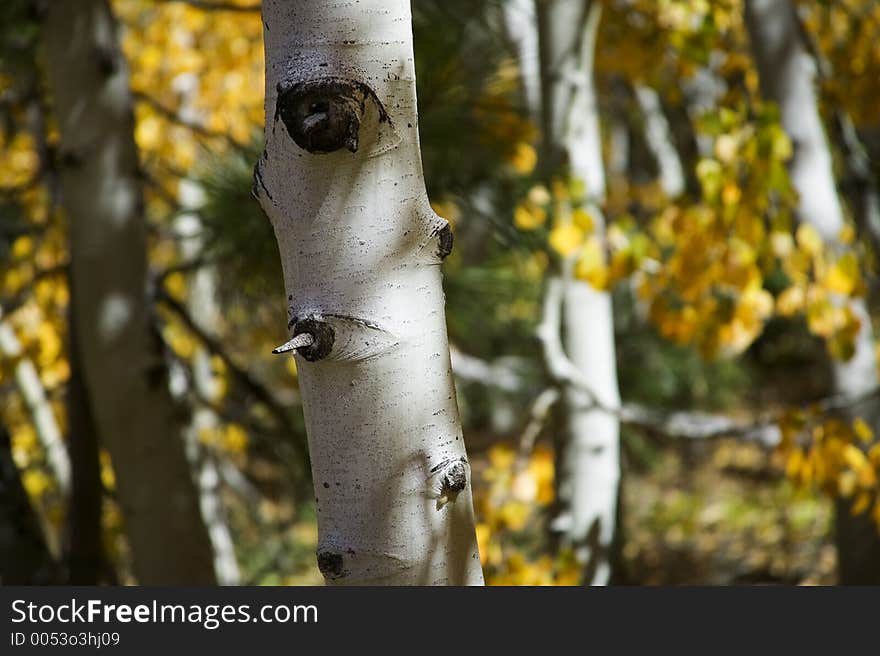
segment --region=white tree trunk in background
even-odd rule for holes
[[[43,448],[47,462],[64,497],[68,496],[71,484],[70,459],[53,410],[46,396],[45,391],[34,363],[28,357],[23,357],[23,348],[13,328],[0,317],[0,354],[9,359],[18,359],[14,372],[15,381],[25,406],[32,419],[36,434]]]
[[[747,0],[745,18],[764,96],[779,105],[782,124],[793,144],[794,155],[789,167],[791,181],[799,195],[798,220],[813,226],[829,245],[840,247],[839,236],[845,224],[843,211],[837,192],[832,166],[832,157],[821,118],[815,86],[816,65],[803,42],[794,5],[787,0]],[[880,584],[880,540],[869,516],[852,517],[848,509],[850,503],[844,500],[839,506],[837,516],[838,546],[842,583],[857,582],[853,577],[869,575],[871,583]],[[867,394],[878,386],[878,376],[871,319],[864,299],[854,299],[850,304],[862,324],[856,339],[855,353],[849,361],[833,361],[835,392],[856,397]],[[877,428],[880,423],[880,408],[875,397],[853,409],[853,414],[862,416]]]
[[[187,455],[196,479],[201,511],[213,549],[215,571],[219,585],[239,585],[241,578],[227,515],[221,496],[221,478],[214,454],[200,443],[200,433],[218,428],[220,422],[214,410],[203,402],[213,403],[219,401],[220,383],[212,368],[210,351],[200,345],[195,351],[192,364],[193,382],[198,399],[192,413],[191,421],[184,431]],[[180,251],[184,262],[195,262],[204,252],[204,226],[198,213],[205,200],[204,188],[195,180],[182,179],[179,184],[178,199],[183,212],[175,218],[174,227],[179,238]],[[216,332],[213,327],[219,325],[221,317],[216,298],[217,272],[215,266],[204,264],[193,273],[188,290],[187,306],[193,319],[208,335]],[[202,119],[194,105],[199,79],[193,74],[182,74],[174,80],[175,89],[182,97],[180,115],[183,120],[194,125],[201,125]]]
[[[329,584],[483,584],[475,537],[470,478],[452,379],[446,331],[440,263],[452,246],[448,223],[431,210],[424,187],[419,146],[410,7],[408,0],[366,0],[341,2],[266,0],[263,5],[266,58],[266,149],[255,170],[255,191],[276,232],[284,271],[290,331],[293,335],[314,479],[319,529],[318,564]]]
[[[669,123],[664,113],[659,94],[652,88],[643,84],[636,84],[634,91],[644,119],[644,130],[646,143],[656,162],[659,170],[660,185],[665,194],[670,198],[675,198],[685,191],[685,179],[683,167],[671,133]]]
[[[538,47],[538,37],[535,25],[537,20],[535,8],[535,0],[506,0],[502,5],[503,21],[508,37],[516,50],[523,93],[528,111],[534,117],[539,117],[541,109],[540,69]]]
[[[116,475],[117,492],[134,558],[134,572],[140,584],[209,584],[215,582],[211,546],[199,512],[198,498],[184,452],[179,411],[172,402],[167,383],[167,371],[158,335],[152,332],[147,295],[147,238],[137,154],[133,136],[133,112],[125,59],[118,46],[116,25],[107,0],[74,0],[48,3],[44,31],[48,80],[61,137],[59,149],[63,202],[69,222],[71,251],[71,302],[75,307],[76,336],[83,376],[100,439],[110,452]]]
[[[593,64],[601,7],[600,3],[581,0],[552,0],[538,4],[539,32],[541,57],[545,158],[552,168],[566,162],[572,176],[584,181],[588,198],[587,206],[599,238],[604,236],[604,220],[600,206],[605,196],[605,181],[597,99],[593,83]],[[562,530],[584,565],[584,583],[602,585],[609,583],[611,573],[610,550],[615,531],[620,474],[618,419],[609,413],[590,408],[589,394],[570,385],[565,394],[568,423],[568,439],[561,461],[559,494],[565,513],[555,525]],[[580,371],[590,390],[604,406],[615,408],[620,405],[617,377],[612,307],[610,293],[596,289],[586,282],[572,279],[570,275],[565,278],[562,319],[565,348],[569,359]]]

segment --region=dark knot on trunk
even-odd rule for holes
[[[379,110],[380,121],[387,120],[387,115],[372,90],[363,83],[336,78],[325,78],[298,83],[286,88],[279,84],[275,118],[280,118],[294,142],[306,151],[316,154],[332,153],[343,148],[356,153],[359,143],[359,132],[365,114],[367,98],[372,98]]]

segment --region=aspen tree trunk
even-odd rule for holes
[[[831,153],[820,115],[815,87],[816,63],[810,56],[802,40],[794,5],[786,0],[747,0],[745,18],[764,96],[779,105],[782,123],[793,144],[794,155],[789,167],[790,178],[800,197],[797,213],[798,220],[814,226],[828,245],[841,247],[839,236],[844,225],[844,216],[834,180]],[[853,517],[850,511],[851,500],[840,500],[837,505],[836,535],[841,583],[880,583],[880,533],[868,514]],[[833,364],[835,392],[855,397],[865,395],[877,387],[878,379],[871,319],[863,299],[855,299],[850,304],[862,324],[856,339],[855,354],[846,362],[835,360]],[[880,426],[880,410],[876,397],[853,408],[853,416],[863,416],[877,431]]]
[[[216,413],[209,407],[197,402],[189,424],[184,431],[187,456],[196,477],[201,512],[207,528],[214,555],[214,566],[219,585],[239,585],[241,578],[227,516],[221,497],[221,477],[213,454],[203,447],[199,438],[203,431],[217,429],[220,423]],[[193,180],[181,180],[178,197],[185,212],[179,215],[174,222],[180,241],[181,253],[185,261],[193,261],[204,251],[203,226],[197,211],[204,201],[204,190]],[[212,332],[211,326],[219,324],[220,315],[216,299],[216,269],[212,266],[202,266],[193,275],[190,285],[187,305],[194,320],[208,332]],[[192,372],[192,383],[196,390],[198,398],[213,402],[218,400],[220,383],[212,369],[210,353],[203,347],[198,347],[193,355]],[[187,120],[193,117],[183,116]]]
[[[126,65],[117,40],[117,27],[107,0],[69,0],[48,3],[44,29],[48,81],[61,134],[60,153],[63,205],[69,218],[71,253],[71,301],[84,382],[101,442],[108,448],[115,468],[117,489],[134,558],[134,572],[140,584],[209,584],[215,582],[210,544],[199,512],[198,499],[184,452],[179,415],[168,392],[166,368],[158,335],[151,331],[147,296],[146,227],[133,130],[132,102]]]
[[[202,516],[207,528],[214,556],[214,567],[219,585],[240,585],[241,577],[235,552],[234,542],[221,496],[221,477],[214,454],[200,444],[200,433],[218,428],[220,422],[214,410],[206,404],[197,402],[188,425],[184,430],[187,457],[195,474]],[[199,212],[205,201],[204,189],[196,180],[182,179],[179,184],[178,199],[183,212],[174,220],[174,228],[180,240],[180,250],[183,261],[194,261],[204,253],[204,228]],[[208,334],[216,333],[213,326],[219,325],[221,318],[216,296],[217,284],[217,269],[212,265],[203,265],[193,273],[188,292],[187,306],[194,321]],[[192,365],[192,382],[199,400],[217,401],[220,394],[220,382],[212,369],[210,352],[202,345],[195,349]],[[181,98],[180,116],[186,122],[196,125],[202,124],[202,117],[195,107],[199,79],[192,72],[178,75],[173,84]]]
[[[644,120],[644,132],[646,143],[657,164],[661,187],[668,198],[675,198],[683,193],[685,189],[685,177],[679,154],[675,146],[668,120],[664,114],[661,100],[657,91],[651,87],[644,84],[637,84],[634,88],[634,93],[641,110]]]
[[[600,240],[604,233],[604,221],[600,206],[606,193],[597,100],[593,83],[593,61],[601,9],[600,3],[582,0],[548,0],[537,3],[541,76],[544,167],[549,176],[567,166],[570,175],[584,182],[588,199],[587,206]],[[558,525],[584,565],[584,583],[605,586],[611,579],[612,544],[615,534],[620,475],[618,419],[609,413],[589,408],[591,400],[587,392],[570,385],[565,392],[568,434],[562,458],[558,492],[565,513]],[[592,393],[605,407],[620,407],[617,377],[611,295],[571,276],[571,262],[565,264],[562,328],[567,356],[582,374]]]
[[[266,149],[256,167],[254,191],[275,229],[282,260],[288,304],[288,326],[295,339],[279,351],[295,349],[315,487],[319,529],[318,564],[329,584],[483,584],[475,537],[470,477],[453,385],[446,331],[440,263],[453,247],[449,224],[431,210],[425,191],[419,148],[410,6],[407,0],[347,0],[342,2],[267,0],[263,5],[266,64]]]

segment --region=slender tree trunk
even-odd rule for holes
[[[187,455],[196,476],[201,512],[208,530],[214,554],[214,565],[219,585],[239,585],[241,578],[227,515],[221,496],[221,477],[213,454],[200,444],[199,435],[204,431],[218,429],[220,422],[216,413],[208,406],[198,402],[185,433]],[[204,192],[199,184],[191,180],[181,180],[179,197],[182,208],[189,210],[176,217],[175,227],[180,237],[181,251],[184,261],[193,261],[204,252],[203,226],[197,210],[203,202]],[[206,264],[195,271],[190,285],[187,305],[192,317],[207,331],[219,323],[220,315],[216,299],[216,269]],[[198,400],[218,401],[220,382],[212,369],[210,353],[202,346],[194,353],[192,365],[192,383],[196,390]],[[183,117],[191,120],[195,117]]]
[[[151,329],[147,296],[146,228],[136,149],[133,138],[133,118],[126,63],[117,43],[117,28],[107,0],[69,0],[48,3],[44,32],[48,78],[61,135],[60,153],[63,205],[69,218],[71,253],[71,302],[75,307],[76,336],[83,377],[101,442],[108,447],[116,473],[117,491],[134,557],[135,574],[141,584],[207,584],[215,582],[210,544],[199,513],[198,499],[184,452],[179,417],[168,390],[166,368],[158,336]]]
[[[790,167],[790,178],[800,197],[797,213],[798,220],[813,226],[828,244],[839,247],[839,235],[845,224],[832,170],[832,156],[820,116],[815,88],[816,62],[811,58],[803,41],[794,5],[784,0],[746,0],[746,22],[764,96],[779,105],[782,123],[795,148]],[[837,505],[836,534],[841,584],[880,583],[880,532],[868,513],[852,517],[849,500],[840,500]],[[849,304],[861,322],[853,357],[847,361],[833,361],[835,392],[856,397],[868,393],[879,385],[870,315],[863,299],[855,299]],[[876,430],[880,427],[880,407],[875,398],[852,409],[852,414],[869,420]]]
[[[197,398],[190,420],[184,431],[187,457],[196,477],[201,512],[207,528],[214,555],[214,566],[219,585],[239,585],[241,578],[227,514],[221,496],[221,478],[214,454],[200,443],[199,434],[218,428],[221,422],[209,404],[219,401],[220,383],[212,368],[210,352],[203,346],[199,346],[194,353],[192,364],[192,381]],[[205,199],[204,188],[194,179],[182,179],[179,184],[178,199],[183,212],[175,218],[174,227],[180,241],[180,254],[185,262],[194,262],[205,253],[204,227],[199,213]],[[190,315],[205,333],[212,334],[221,321],[216,295],[217,285],[217,270],[213,265],[205,264],[193,272],[186,304]],[[204,121],[195,105],[198,88],[198,79],[193,73],[179,75],[175,80],[175,87],[182,97],[180,115],[183,120],[199,126]]]
[[[656,90],[644,84],[635,84],[634,92],[644,120],[644,132],[646,144],[657,164],[661,187],[667,197],[674,198],[682,194],[685,189],[685,177],[683,168],[660,97]]]
[[[601,152],[598,105],[593,82],[593,61],[601,9],[600,3],[581,0],[549,0],[537,4],[541,66],[542,118],[544,137],[543,164],[548,176],[567,167],[570,175],[584,182],[588,199],[587,206],[599,238],[604,235],[604,219],[600,207],[605,195],[605,178]],[[568,434],[561,460],[559,491],[564,521],[557,522],[584,565],[584,583],[603,585],[611,580],[611,547],[615,533],[620,475],[618,419],[609,413],[589,408],[592,399],[582,390],[569,385],[565,393]],[[568,358],[583,375],[592,393],[605,407],[618,407],[620,403],[617,378],[611,294],[596,289],[586,282],[573,279],[569,272],[564,277],[562,328]]]
[[[454,392],[446,330],[440,263],[453,247],[449,224],[431,210],[425,191],[419,148],[410,6],[407,0],[367,0],[340,2],[267,0],[263,6],[266,59],[266,149],[255,170],[255,192],[273,225],[279,245],[287,290],[289,329],[296,338],[287,348],[295,348],[318,508],[318,564],[328,582],[348,584],[483,584],[475,537],[468,465]]]

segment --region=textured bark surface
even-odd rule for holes
[[[352,0],[339,2],[266,0],[263,9],[267,69],[266,106],[266,149],[256,167],[254,190],[275,229],[284,270],[290,334],[311,334],[315,340],[296,356],[311,457],[319,526],[318,564],[329,584],[483,584],[474,528],[469,472],[452,379],[446,330],[440,264],[453,245],[448,224],[431,210],[425,191],[419,147],[410,8],[407,0]]]
[[[584,0],[552,0],[538,4],[538,17],[542,80],[544,145],[543,164],[549,176],[566,166],[570,175],[584,182],[588,198],[587,205],[598,237],[604,234],[604,221],[600,206],[605,194],[605,179],[601,148],[597,100],[593,83],[593,62],[601,7],[598,3]],[[560,460],[559,500],[564,514],[556,524],[574,548],[585,569],[584,581],[588,584],[607,584],[611,577],[610,551],[615,532],[620,474],[619,451],[619,423],[616,417],[599,409],[590,409],[590,395],[572,385],[565,392],[568,435]],[[583,281],[573,280],[570,274],[564,277],[562,321],[566,354],[593,395],[606,407],[617,408],[620,404],[616,367],[613,319],[610,295]]]
[[[763,95],[779,105],[782,123],[793,144],[794,155],[789,167],[791,180],[800,197],[797,215],[799,221],[812,225],[831,246],[839,246],[839,236],[845,224],[833,174],[831,153],[820,115],[815,87],[817,66],[803,42],[794,6],[787,0],[747,0],[745,16]],[[844,500],[837,504],[836,535],[841,584],[865,583],[880,584],[880,534],[868,513],[853,517],[849,510],[850,503]],[[851,301],[851,307],[861,321],[861,328],[856,338],[855,353],[850,360],[833,362],[835,392],[854,397],[863,396],[878,386],[878,377],[871,320],[864,299]],[[880,427],[880,408],[875,397],[851,410],[852,416],[863,416],[877,431]]]
[[[71,252],[71,301],[75,306],[76,344],[92,413],[102,443],[108,448],[117,474],[117,491],[133,553],[135,574],[141,584],[208,584],[214,582],[211,550],[183,447],[180,419],[169,395],[166,368],[157,335],[151,332],[147,299],[146,228],[133,129],[132,103],[125,60],[119,49],[114,19],[106,0],[73,0],[48,3],[44,31],[48,81],[61,134],[60,153],[63,204],[69,220]]]

